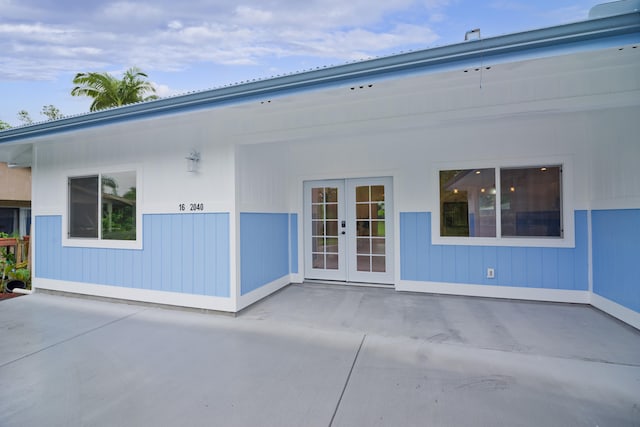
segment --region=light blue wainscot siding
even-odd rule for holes
[[[125,287],[222,297],[230,297],[230,237],[228,213],[210,213],[206,214],[159,214],[143,215],[143,244],[141,250],[73,247],[62,246],[61,216],[36,216],[36,253],[35,272],[37,277],[59,280]]]
[[[401,280],[449,283],[454,283],[573,290],[588,290],[588,227],[586,211],[575,211],[575,248],[512,247],[496,246],[431,245],[431,212],[406,212],[400,214]],[[495,279],[486,278],[486,270],[491,267],[495,269]]]
[[[286,213],[240,213],[241,295],[244,295],[276,280],[288,275],[290,270],[290,216]]]
[[[624,210],[600,210],[592,211],[592,258],[593,280],[593,292],[617,303],[636,312],[640,312],[640,209],[628,209]]]

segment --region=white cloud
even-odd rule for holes
[[[178,20],[171,20],[167,25],[168,28],[172,30],[179,30],[183,28],[183,23]]]
[[[161,8],[142,2],[135,2],[119,1],[121,2],[109,3],[106,4],[100,13],[102,18],[108,21],[121,23],[142,22],[155,22],[165,16],[164,12]]]
[[[168,85],[160,84],[155,82],[151,82],[152,86],[154,87],[156,91],[156,95],[157,95],[162,98],[167,97],[173,96],[185,93],[186,92],[188,91],[183,90],[178,90],[170,88]]]
[[[356,29],[345,31],[338,31],[330,33],[312,33],[296,34],[294,38],[299,41],[297,52],[302,55],[308,55],[330,57],[347,60],[355,60],[364,59],[371,56],[375,56],[375,52],[393,50],[400,46],[414,44],[418,41],[425,45],[434,41],[437,37],[432,31],[425,27],[413,25],[400,25],[387,32],[377,33],[362,29]]]
[[[248,25],[265,24],[271,22],[273,19],[273,13],[269,11],[262,10],[255,8],[243,5],[237,7],[235,13],[238,20],[243,23]]]
[[[63,72],[100,71],[137,65],[147,72],[184,70],[195,64],[263,64],[267,68],[272,58],[322,57],[332,62],[380,55],[430,45],[438,39],[437,27],[444,29],[449,18],[449,7],[462,5],[463,0],[396,0],[387,2],[366,0],[244,0],[240,4],[223,0],[192,0],[185,2],[170,0],[101,0],[80,2],[72,0],[0,0],[3,19],[0,29],[0,48],[3,58],[0,62],[0,79],[51,79]],[[523,7],[525,0],[491,0],[494,7],[513,9]],[[578,15],[577,9],[557,9],[556,14]]]
[[[103,1],[78,3],[70,0],[60,0],[55,4],[49,0],[24,0],[34,16],[49,17],[40,22],[27,19],[17,3],[10,0],[0,0],[11,14],[0,28],[0,51],[9,58],[0,65],[0,79],[49,79],[61,71],[74,72],[88,70],[97,65],[104,67],[108,64],[119,66],[137,65],[148,71],[157,70],[169,71],[187,68],[190,64],[204,62],[219,64],[256,64],[274,57],[282,58],[303,55],[317,55],[328,58],[345,59],[379,54],[384,51],[400,50],[404,45],[427,45],[437,36],[426,24],[420,27],[405,24],[399,16],[407,7],[416,7],[416,0],[399,0],[392,2],[371,2],[367,0],[310,0],[303,2],[296,0],[269,1],[247,0],[239,6],[225,1],[192,0],[187,4],[170,0],[144,1]],[[441,7],[447,1],[427,0],[427,8]],[[387,14],[396,14],[391,25],[384,22]]]

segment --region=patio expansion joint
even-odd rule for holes
[[[141,310],[124,316],[119,318],[114,319],[108,322],[82,332],[75,335],[54,343],[32,352],[24,355],[0,365],[0,369],[27,358],[45,351],[78,338],[119,322],[127,319],[140,313],[146,310]]]
[[[583,357],[574,355],[545,354],[544,352],[531,352],[487,346],[466,346],[448,343],[435,343],[429,342],[429,344],[437,345],[465,347],[465,348],[483,351],[495,352],[515,355],[519,355],[527,357],[533,357],[563,360],[570,360],[574,361],[607,365],[628,367],[635,368],[640,368],[640,362],[633,362],[615,361],[598,358]]]
[[[330,421],[328,426],[331,427],[333,423],[339,408],[348,385],[361,350],[363,346],[365,340],[367,336],[366,332],[362,337],[361,341],[355,355],[340,395],[335,407]]]

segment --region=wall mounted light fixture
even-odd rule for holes
[[[186,157],[187,163],[187,171],[190,172],[197,172],[199,167],[200,156],[200,152],[194,150],[190,152],[190,154]]]

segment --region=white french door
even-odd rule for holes
[[[393,252],[392,177],[310,181],[304,183],[304,219],[305,277],[311,279],[374,283],[393,283]]]
[[[344,180],[309,181],[304,183],[304,214],[305,274],[305,278],[331,280],[346,280],[346,222],[344,196],[345,190],[345,184]]]

